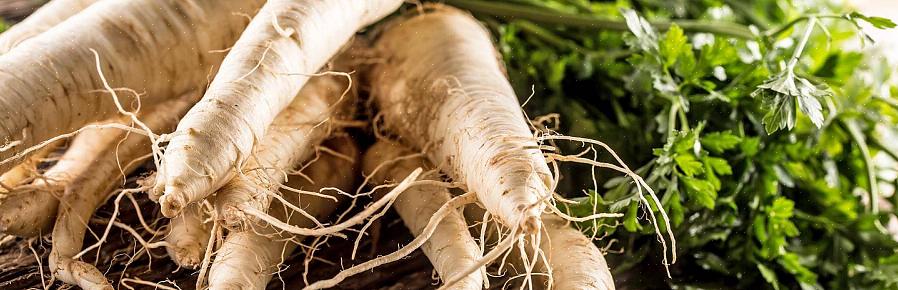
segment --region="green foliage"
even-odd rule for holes
[[[853,12],[849,14],[848,13],[847,18],[851,20],[858,19],[862,20],[869,23],[876,28],[883,29],[892,28],[896,28],[896,23],[889,19],[881,17],[875,17],[867,16],[857,12]]]
[[[894,214],[896,197],[885,198],[879,185],[898,184],[874,159],[898,162],[898,99],[892,69],[871,55],[839,50],[844,42],[867,38],[859,23],[865,21],[878,30],[896,27],[892,20],[843,11],[823,1],[812,12],[793,7],[786,1],[762,0],[745,1],[725,0],[676,1],[626,0],[604,1],[568,0],[505,1],[521,7],[583,15],[617,22],[629,31],[597,30],[575,25],[540,24],[539,19],[480,17],[494,30],[513,85],[520,96],[536,95],[527,106],[529,115],[560,113],[562,133],[601,140],[609,144],[658,193],[677,240],[679,261],[671,267],[673,279],[655,279],[673,288],[824,289],[884,289],[898,287],[898,245],[883,227]],[[623,255],[608,255],[616,274],[634,271],[660,273],[660,247],[646,212],[661,210],[652,201],[647,208],[629,178],[599,171],[600,188],[592,188],[592,171],[579,167],[564,167],[561,192],[588,192],[584,197],[569,196],[579,203],[558,205],[572,215],[584,216],[597,212],[621,212],[624,217],[577,223],[589,235],[622,242]],[[711,20],[755,26],[759,31],[756,38],[740,38],[728,33],[694,33]],[[656,26],[671,19],[697,20],[683,25]],[[628,288],[647,288],[660,286],[636,284]],[[872,195],[879,204],[876,211],[869,201]]]

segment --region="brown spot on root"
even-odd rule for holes
[[[169,256],[180,266],[192,269],[197,269],[200,265],[202,261],[203,253],[195,249],[200,249],[200,247],[185,247],[175,246],[173,247],[168,247],[169,251]]]
[[[529,212],[533,208],[524,204],[520,204],[514,208],[522,218],[519,225],[523,233],[528,235],[533,234],[539,233],[542,222],[540,217]]]
[[[541,224],[541,220],[536,216],[525,216],[520,225],[523,233],[526,234],[535,234],[539,233]]]
[[[248,230],[249,226],[245,222],[247,218],[243,211],[238,208],[239,207],[230,206],[224,210],[222,216],[220,220],[220,224],[224,227],[230,231],[236,232],[240,232]]]
[[[173,218],[179,215],[183,209],[185,205],[183,200],[177,196],[170,193],[164,195],[159,199],[161,207],[161,211],[164,216],[168,218]]]

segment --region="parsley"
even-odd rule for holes
[[[898,198],[885,196],[898,182],[888,171],[898,163],[898,100],[895,71],[873,54],[837,50],[847,41],[870,40],[862,28],[894,29],[893,20],[842,10],[842,6],[822,0],[810,11],[779,0],[724,0],[680,1],[627,0],[603,1],[571,0],[446,0],[451,4],[471,10],[494,31],[508,74],[519,95],[529,96],[533,85],[536,94],[526,108],[530,116],[557,112],[561,117],[561,133],[606,141],[655,190],[669,215],[681,258],[671,268],[673,279],[630,279],[617,286],[629,288],[858,289],[890,289],[898,286],[898,244],[883,228],[897,214]],[[595,211],[623,213],[623,218],[576,223],[583,232],[601,239],[597,243],[623,252],[606,256],[614,274],[655,273],[660,265],[660,250],[646,212],[659,209],[644,206],[630,179],[597,170],[599,186],[593,187],[592,172],[579,166],[561,167],[563,181],[558,190],[579,203],[558,206],[574,216],[587,216]]]

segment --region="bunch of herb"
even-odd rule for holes
[[[531,115],[559,113],[562,133],[607,141],[660,194],[677,239],[678,262],[670,266],[671,278],[664,279],[660,247],[644,214],[658,207],[642,208],[637,191],[627,179],[613,178],[593,186],[595,175],[582,168],[567,168],[562,191],[587,193],[574,205],[559,206],[573,214],[582,216],[598,211],[625,213],[625,218],[579,223],[581,228],[610,250],[621,253],[609,255],[620,287],[718,288],[723,287],[789,289],[860,289],[898,287],[898,245],[887,229],[896,204],[894,169],[898,155],[895,139],[898,133],[898,93],[889,66],[875,55],[840,49],[849,44],[871,45],[862,27],[887,30],[896,26],[891,20],[859,14],[830,3],[798,3],[770,0],[739,1],[731,0],[671,1],[639,0],[596,1],[578,0],[449,0],[450,4],[471,10],[495,31],[510,76],[520,96],[535,95],[526,108]],[[658,279],[638,279],[646,273],[657,273]]]

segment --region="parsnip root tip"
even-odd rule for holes
[[[165,194],[159,197],[159,202],[161,206],[161,211],[164,216],[168,218],[173,218],[179,215],[182,211],[185,205],[180,195]]]
[[[178,265],[192,269],[197,269],[200,265],[202,261],[204,253],[201,246],[187,246],[189,247],[172,246],[166,247],[166,248],[171,259],[175,261]]]

